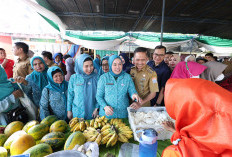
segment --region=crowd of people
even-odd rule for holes
[[[216,129],[220,126],[228,130],[230,115],[231,108],[232,74],[232,61],[228,58],[224,58],[223,62],[219,62],[210,52],[203,57],[195,58],[195,55],[189,55],[182,62],[179,55],[172,52],[166,52],[166,47],[159,45],[154,49],[152,61],[148,57],[148,49],[141,47],[136,48],[134,52],[133,63],[124,52],[119,55],[104,56],[101,60],[99,55],[95,60],[88,54],[81,54],[74,59],[68,55],[63,56],[60,52],[52,55],[52,53],[44,50],[40,56],[28,56],[29,49],[28,45],[22,42],[16,42],[13,49],[14,55],[19,57],[15,62],[7,58],[5,50],[1,47],[0,52],[0,124],[5,125],[9,123],[9,119],[8,112],[22,106],[19,99],[25,93],[34,104],[39,111],[38,119],[41,120],[50,115],[55,115],[60,119],[68,121],[74,117],[88,119],[92,119],[98,115],[110,118],[128,118],[127,107],[129,106],[136,110],[141,107],[158,106],[166,106],[167,111],[172,118],[176,120],[175,126],[169,122],[163,124],[165,128],[175,133],[171,140],[182,143],[177,146],[171,146],[164,150],[163,156],[175,156],[184,155],[189,153],[196,154],[203,156],[202,154],[211,155],[215,153],[210,147],[212,143],[207,143],[207,140],[211,141],[214,140],[213,136],[219,137],[220,131]],[[223,154],[222,150],[228,149],[228,152],[223,152],[230,154],[230,142],[231,136],[227,137],[221,142],[217,142],[219,148],[214,149]],[[208,128],[215,130],[213,135],[205,133]],[[198,127],[205,129],[199,133]],[[196,140],[189,140],[193,135]],[[210,97],[204,97],[206,92]],[[200,139],[204,134],[206,139]],[[223,104],[225,107],[218,107]],[[195,152],[191,147],[196,148]],[[224,149],[219,149],[222,145]],[[223,146],[228,145],[228,148]]]
[[[160,45],[155,48],[152,60],[149,61],[147,48],[139,47],[134,51],[133,65],[125,52],[119,55],[104,56],[101,60],[99,55],[95,60],[87,54],[82,54],[74,59],[68,55],[64,56],[60,53],[51,54],[53,53],[44,50],[40,56],[35,56],[30,58],[28,55],[29,49],[28,45],[22,42],[16,42],[13,49],[14,55],[19,57],[16,62],[6,58],[6,52],[2,47],[0,50],[1,76],[1,88],[0,92],[2,92],[0,101],[1,105],[1,115],[3,117],[2,125],[7,124],[7,117],[5,113],[12,109],[16,108],[20,105],[18,98],[23,96],[23,92],[27,95],[39,110],[39,114],[38,119],[43,119],[47,116],[52,114],[56,115],[59,119],[68,120],[74,117],[92,119],[98,115],[110,118],[127,118],[127,107],[129,106],[135,109],[142,107],[157,106],[164,106],[164,94],[166,82],[171,78],[200,78],[215,82],[221,86],[231,91],[232,62],[225,58],[223,63],[218,62],[215,58],[212,53],[205,54],[205,58],[196,58],[192,55],[187,56],[184,61],[181,61],[180,56],[171,52],[166,52],[166,47]],[[19,89],[19,85],[22,87],[23,91]],[[10,89],[4,90],[6,88]]]

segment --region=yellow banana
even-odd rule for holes
[[[101,132],[102,132],[111,127],[111,125],[109,124],[107,124],[103,126],[101,130]]]
[[[94,128],[98,128],[98,122],[96,120],[94,123]]]
[[[85,130],[85,123],[86,122],[82,121],[80,123],[80,130],[83,131]]]
[[[85,124],[87,128],[91,126],[90,125],[88,121],[85,121]]]
[[[102,138],[101,142],[102,144],[106,144],[113,134],[114,133],[109,133],[109,134]]]
[[[117,138],[117,134],[115,132],[109,139],[107,142],[106,147],[108,147],[112,145],[112,142],[116,142],[115,141]]]
[[[109,128],[100,133],[104,136],[107,136],[111,131],[111,129]]]
[[[73,132],[78,131],[80,131],[80,124],[78,122],[74,127],[74,128]]]
[[[90,126],[93,127],[94,127],[94,120],[93,118],[90,122]]]
[[[99,133],[95,141],[98,145],[100,145],[102,137],[101,133],[100,135]]]
[[[97,133],[96,135],[94,135],[90,136],[87,140],[92,142],[95,141],[98,135]]]
[[[69,123],[70,124],[75,121],[75,122],[79,120],[78,119],[76,116],[75,118],[71,119]]]
[[[79,122],[77,123],[72,127],[71,126],[71,130],[69,131],[73,132],[76,126],[79,125]]]
[[[127,143],[128,141],[128,139],[126,138],[127,137],[122,134],[120,134],[118,135],[118,139],[120,142]]]

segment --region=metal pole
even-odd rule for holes
[[[162,14],[161,28],[161,34],[160,45],[162,45],[163,39],[163,31],[164,19],[165,5],[165,0],[163,0]]]

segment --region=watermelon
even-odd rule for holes
[[[28,130],[32,127],[38,124],[39,124],[39,122],[35,120],[33,120],[27,123],[26,124],[23,128],[22,130],[24,130],[27,134],[28,132]]]

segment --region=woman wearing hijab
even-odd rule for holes
[[[47,73],[49,84],[43,89],[42,96],[40,102],[40,116],[41,120],[48,116],[53,114],[57,116],[59,118],[57,119],[66,120],[67,115],[67,111],[66,107],[67,103],[67,97],[68,81],[67,83],[64,79],[64,75],[62,71],[59,67],[55,66],[48,69]]]
[[[181,79],[190,78],[199,78],[199,76],[206,68],[207,70],[207,67],[198,63],[194,62],[187,62],[181,61],[183,62],[179,62],[174,69],[172,73],[170,78],[183,78]]]
[[[122,70],[123,66],[121,58],[117,55],[111,55],[109,59],[109,66],[110,70],[109,72],[102,75],[99,80],[97,89],[97,93],[96,98],[100,107],[100,111],[99,115],[101,116],[105,116],[108,118],[127,118],[128,116],[127,108],[129,105],[129,100],[128,95],[134,100],[140,101],[140,99],[135,88],[133,81],[130,75],[125,72]]]
[[[185,59],[184,61],[187,62],[193,61],[194,63],[196,60],[196,59],[194,55],[188,55]]]
[[[6,125],[8,124],[8,120],[7,113],[8,112],[11,110],[16,108],[20,105],[19,100],[18,98],[23,96],[23,95],[22,91],[18,89],[17,85],[13,84],[10,80],[7,79],[7,75],[3,67],[1,65],[0,68],[0,125]]]
[[[48,67],[42,58],[38,56],[36,56],[30,59],[31,67],[32,67],[34,71],[31,74],[27,75],[25,79],[24,78],[19,76],[20,77],[15,78],[15,82],[21,83],[25,86],[22,86],[25,92],[34,103],[37,107],[39,107],[39,103],[40,101],[43,88],[48,85],[47,72]]]
[[[63,62],[63,55],[60,53],[55,53],[53,57],[55,63],[60,67],[64,74],[65,76],[67,74],[66,67],[64,63]]]
[[[171,70],[172,71],[173,71],[175,67],[181,60],[179,55],[177,54],[173,54],[169,57],[169,61],[168,64]]]
[[[123,63],[123,71],[129,73],[131,68],[133,65],[134,64],[131,64],[128,57],[126,53],[122,53],[119,55]]]
[[[65,61],[67,73],[65,76],[65,80],[68,81],[69,81],[69,80],[72,74],[73,75],[75,73],[74,68],[74,63],[73,58],[67,58]]]
[[[208,62],[204,64],[202,64],[208,68],[200,75],[200,78],[215,82],[216,81],[220,81],[224,79],[224,76],[223,71],[226,69],[227,65],[225,65],[225,64],[214,61],[209,61],[211,62]]]
[[[165,89],[165,103],[166,109],[170,117],[175,120],[175,126],[174,133],[171,138],[171,142],[174,144],[166,148],[163,152],[162,157],[230,157],[232,153],[232,144],[231,146],[232,137],[231,133],[232,127],[231,123],[232,115],[232,93],[222,88],[213,82],[201,79],[170,79],[167,83]]]
[[[68,89],[69,87],[68,93],[67,112],[67,116],[70,120],[73,117],[75,117],[87,119],[91,119],[97,115],[98,113],[98,108],[96,98],[98,76],[99,75],[94,72],[93,60],[90,56],[86,54],[81,54],[83,55],[78,56],[77,62],[75,64],[75,68],[76,74],[73,74],[70,79]],[[76,68],[77,70],[78,68],[78,74],[77,72]]]
[[[106,56],[102,58],[101,62],[101,66],[99,70],[98,75],[100,76],[105,73],[109,72],[109,63],[108,65],[109,56]]]

